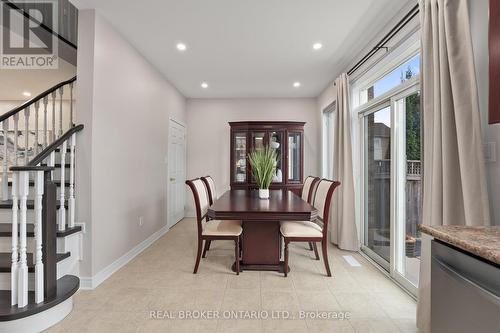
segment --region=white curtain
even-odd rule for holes
[[[342,249],[355,251],[359,250],[359,242],[355,218],[355,203],[353,169],[352,146],[352,124],[349,103],[349,84],[347,74],[343,74],[335,80],[335,85],[337,92],[336,109],[336,120],[334,130],[334,143],[333,164],[334,178],[341,182],[341,186],[339,186],[334,194],[332,211],[331,228],[331,238],[332,242]]]
[[[423,157],[424,163],[423,186],[423,225],[490,225],[484,162],[483,158],[479,108],[467,0],[420,0],[420,8],[422,35],[422,64],[421,69],[423,105]],[[426,333],[430,332],[430,238],[425,237],[423,241],[420,271],[419,298],[417,313],[417,325]]]

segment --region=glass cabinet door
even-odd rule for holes
[[[259,150],[264,149],[264,147],[266,143],[265,141],[266,137],[266,133],[264,132],[253,132],[251,133],[252,141],[252,149]]]
[[[301,167],[301,162],[302,138],[302,132],[288,132],[288,143],[287,141],[288,149],[288,176],[287,180],[290,182],[301,182],[301,176],[302,172]]]
[[[234,182],[243,183],[247,181],[247,158],[246,154],[247,150],[247,132],[238,132],[234,134],[234,144],[233,161],[234,165],[233,170],[234,173],[233,178]]]
[[[283,176],[283,141],[284,133],[281,131],[274,131],[269,133],[269,144],[270,148],[276,150],[277,157],[276,170],[272,182],[275,183],[283,183]]]
[[[267,144],[266,139],[266,132],[251,132],[251,150],[263,150],[266,144]],[[251,176],[251,182],[255,184],[255,180],[252,174]]]

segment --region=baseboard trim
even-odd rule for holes
[[[80,289],[94,289],[107,279],[113,274],[128,263],[138,255],[150,246],[157,240],[161,237],[168,232],[169,228],[167,224],[146,239],[137,245],[118,259],[100,271],[92,277],[80,277]]]

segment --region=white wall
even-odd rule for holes
[[[485,142],[496,142],[496,150],[497,162],[486,162],[487,177],[487,181],[489,189],[489,193],[491,217],[493,223],[500,226],[500,133],[500,124],[488,125],[489,76],[488,33],[489,0],[469,0],[470,20],[473,43],[480,107],[482,118],[482,125],[483,135]]]
[[[188,179],[210,174],[216,182],[218,192],[222,193],[230,187],[230,128],[228,122],[233,121],[255,121],[259,120],[292,121],[305,121],[304,172],[305,177],[310,174],[319,175],[320,171],[319,157],[320,151],[319,143],[320,127],[317,115],[316,99],[190,99],[187,103],[187,122],[188,126],[187,141],[187,175]],[[192,194],[188,192],[187,197],[188,214],[193,215]]]
[[[166,225],[166,206],[168,128],[169,116],[185,123],[185,98],[170,84],[103,18],[92,10],[81,10],[79,18],[78,97],[78,123],[83,123],[86,127],[78,140],[77,191],[78,201],[77,221],[87,223],[84,247],[84,262],[82,266],[82,277],[94,276],[161,228]],[[144,226],[139,226],[139,216],[144,216]]]

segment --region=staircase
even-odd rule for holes
[[[31,332],[43,330],[59,321],[71,311],[73,294],[79,289],[78,267],[81,256],[82,227],[75,224],[75,167],[77,136],[84,126],[74,124],[74,86],[76,81],[75,77],[58,84],[0,117],[1,198],[0,203],[0,332]]]

